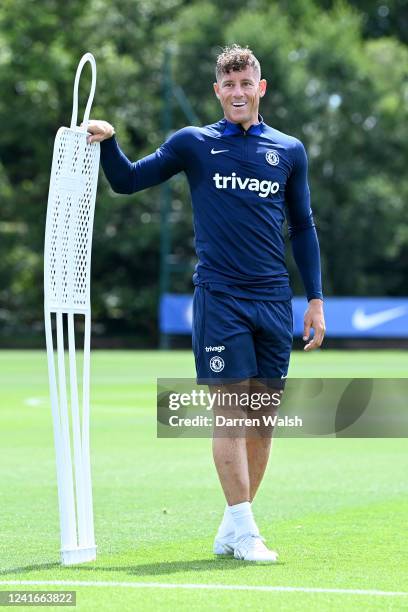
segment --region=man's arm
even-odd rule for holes
[[[289,231],[294,258],[302,278],[309,304],[304,317],[304,329],[303,340],[308,341],[310,336],[310,329],[314,329],[314,338],[305,345],[304,350],[308,351],[320,347],[324,338],[325,328],[323,309],[323,299],[321,279],[320,253],[318,239],[310,205],[310,194],[307,177],[307,158],[305,150],[302,144],[298,141],[294,153],[294,162],[292,171],[287,183],[286,192],[287,212]]]
[[[161,183],[184,169],[184,161],[178,150],[178,142],[180,138],[175,135],[170,138],[152,154],[142,158],[136,162],[131,162],[121,150],[115,136],[114,128],[107,121],[89,121],[88,132],[92,135],[88,136],[88,142],[101,142],[101,164],[106,177],[112,188],[116,193],[130,194]]]

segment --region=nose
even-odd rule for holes
[[[240,85],[236,85],[234,89],[234,90],[233,94],[234,98],[242,98],[244,94],[243,95],[243,90],[242,90]]]

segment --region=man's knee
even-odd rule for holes
[[[270,439],[273,434],[276,418],[282,395],[282,390],[270,386],[267,381],[253,378],[250,382],[250,394],[251,398],[250,405],[247,411],[247,415],[253,424],[247,428],[247,438],[265,438]]]
[[[213,433],[214,437],[225,437],[232,438],[245,437],[245,431],[247,423],[247,408],[250,396],[250,381],[249,379],[234,383],[210,386],[210,391],[213,395]]]

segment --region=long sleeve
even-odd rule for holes
[[[302,278],[308,300],[316,298],[323,299],[321,279],[320,252],[317,234],[315,227],[309,227],[292,236],[291,241],[294,258]]]
[[[177,150],[179,139],[177,133],[172,136],[154,153],[142,158],[135,162],[131,162],[120,148],[115,136],[103,141],[101,145],[101,164],[106,177],[112,188],[116,193],[130,194],[161,183],[184,169],[184,160]]]
[[[316,230],[310,205],[310,192],[307,177],[307,155],[301,142],[297,140],[293,168],[286,187],[287,214],[289,231],[294,258],[302,278],[308,300],[316,298],[323,299],[321,277],[320,250]]]

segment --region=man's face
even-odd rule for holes
[[[247,67],[243,70],[239,71],[233,71],[222,75],[214,85],[214,89],[224,111],[225,117],[228,121],[235,123],[239,123],[246,129],[258,122],[258,116],[259,102],[260,98],[264,96],[266,89],[266,79],[260,80],[257,73],[253,67]]]

